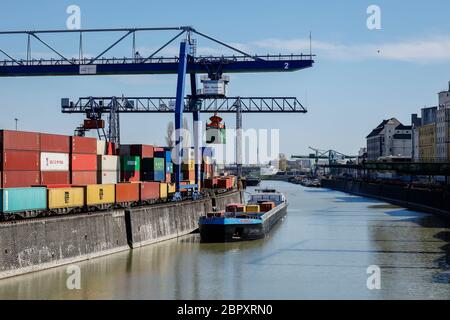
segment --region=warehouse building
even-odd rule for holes
[[[381,157],[397,156],[406,157],[411,157],[412,153],[412,126],[408,125],[403,125],[400,121],[395,118],[390,118],[392,119],[384,120],[366,137],[367,143],[367,160],[376,160]]]

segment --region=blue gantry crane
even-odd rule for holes
[[[181,134],[183,113],[186,109],[185,98],[186,75],[189,75],[191,92],[189,96],[189,111],[193,113],[194,130],[195,163],[199,164],[200,152],[198,128],[199,114],[201,110],[202,96],[198,91],[197,74],[207,74],[210,81],[223,81],[223,74],[228,73],[289,72],[296,71],[311,67],[314,63],[312,51],[308,54],[272,55],[252,55],[201,32],[188,25],[179,27],[93,29],[63,30],[5,31],[0,31],[0,39],[7,36],[26,37],[26,59],[20,58],[0,47],[0,53],[4,55],[6,59],[0,61],[0,77],[62,76],[124,75],[141,74],[177,74],[177,82],[175,104],[173,110],[175,114],[175,146],[181,146]],[[155,51],[146,57],[138,55],[136,49],[136,37],[138,33],[164,31],[176,32],[176,34]],[[122,33],[118,39],[93,57],[86,57],[83,53],[83,37],[89,34],[102,34],[105,33]],[[43,38],[51,35],[73,33],[78,35],[79,57],[68,57]],[[196,40],[193,35],[208,39],[237,53],[235,55],[219,56],[196,56]],[[132,57],[117,58],[104,56],[128,37],[132,37]],[[31,48],[32,41],[37,41],[55,54],[59,58],[44,58],[34,57]],[[160,52],[183,36],[179,45],[179,56],[173,57],[157,56]],[[179,195],[180,188],[181,166],[176,166],[176,190]],[[236,112],[239,117],[246,110],[241,107],[241,100],[238,100]],[[176,157],[181,157],[181,147],[176,149]],[[196,182],[198,182],[198,165],[196,165]],[[215,98],[226,98],[219,93]],[[211,94],[208,98],[214,98]]]

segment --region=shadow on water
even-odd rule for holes
[[[450,221],[444,217],[431,214],[404,209],[400,209],[398,210],[388,210],[384,212],[388,216],[402,218],[397,220],[391,220],[395,222],[403,223],[407,222],[415,224],[427,230],[440,229],[446,229],[450,228]],[[450,284],[450,231],[439,231],[431,236],[431,237],[445,242],[445,244],[437,248],[443,255],[432,262],[436,265],[436,272],[431,277],[431,282],[439,284]],[[427,250],[431,253],[431,248]]]
[[[335,197],[335,202],[339,202],[358,203],[378,203],[381,201],[377,200],[368,198],[353,196],[342,196],[338,197]]]

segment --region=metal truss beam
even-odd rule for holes
[[[186,69],[188,73],[205,74],[213,73],[218,70],[223,73],[262,72],[275,72],[296,71],[311,67],[314,62],[312,54],[305,55],[301,54],[292,55],[251,55],[224,42],[196,30],[189,26],[180,27],[140,28],[92,29],[68,30],[5,31],[0,31],[0,36],[26,35],[28,40],[26,49],[27,55],[26,59],[19,58],[0,47],[0,52],[4,60],[0,60],[0,77],[49,76],[105,75],[156,74],[178,74],[179,57],[156,57],[156,55],[182,35],[186,33],[189,40],[194,34],[234,51],[238,55],[220,56],[203,56],[193,57],[187,64]],[[146,31],[180,31],[147,57],[136,58],[135,51],[136,33]],[[117,40],[94,56],[90,57],[83,56],[83,33],[124,32]],[[63,33],[79,33],[79,57],[69,57],[64,55],[56,48],[38,36],[42,34],[59,34]],[[126,39],[129,35],[133,35],[132,48],[134,54],[130,57],[104,57],[110,50]],[[51,59],[47,58],[33,57],[31,47],[31,38],[36,39],[50,50],[56,57]]]
[[[198,109],[199,113],[236,113],[238,102],[240,105],[241,113],[306,113],[307,110],[296,97],[243,97],[209,98],[196,98],[199,104],[193,105],[191,97],[187,96],[184,100],[184,107],[183,112],[193,112]],[[113,106],[118,105],[117,113],[173,113],[175,110],[175,97],[83,97],[75,101],[71,101],[67,98],[62,99],[61,106],[62,113],[86,113],[101,108],[108,111]]]

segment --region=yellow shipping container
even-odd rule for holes
[[[75,187],[71,188],[55,188],[47,189],[48,195],[48,209],[58,209],[65,208],[82,207],[84,204],[84,188],[80,187]]]
[[[88,185],[84,188],[86,188],[86,205],[94,205],[114,203],[115,201],[115,184],[97,184],[95,185]]]
[[[166,183],[160,183],[160,198],[165,199],[163,198],[167,198],[168,194],[168,184]]]
[[[176,191],[176,187],[175,183],[169,183],[168,186],[168,194],[174,194]]]
[[[260,206],[258,205],[246,205],[246,207],[245,212],[250,213],[255,213],[260,212]]]

